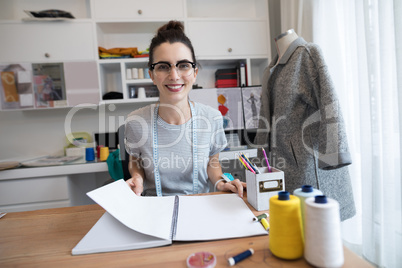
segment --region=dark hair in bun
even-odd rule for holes
[[[150,45],[149,52],[149,59],[148,66],[150,67],[151,64],[154,63],[153,54],[154,49],[163,43],[170,43],[170,44],[178,42],[182,43],[190,49],[194,63],[196,63],[194,49],[190,40],[184,32],[184,26],[182,22],[176,21],[169,21],[168,23],[162,26],[158,29],[157,33],[153,38]]]

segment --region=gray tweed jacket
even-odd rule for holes
[[[325,195],[338,201],[340,205],[341,220],[345,220],[355,215],[355,207],[350,179],[347,165],[351,164],[351,158],[348,147],[344,124],[334,87],[320,49],[317,45],[307,42],[299,36],[290,46],[280,61],[278,65],[274,66],[278,59],[277,55],[265,71],[263,79],[259,125],[255,141],[256,145],[267,148],[271,165],[284,171],[286,190],[291,193],[302,185],[307,184],[321,190]],[[261,151],[258,149],[260,159],[263,164]]]

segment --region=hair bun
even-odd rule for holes
[[[159,33],[170,30],[177,30],[183,32],[184,32],[184,26],[182,22],[178,21],[172,21],[174,20],[170,21],[166,24],[162,26],[158,29],[158,33]]]

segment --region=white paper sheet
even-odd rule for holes
[[[87,193],[90,198],[91,198],[122,223],[128,227],[138,232],[168,240],[170,239],[171,227],[175,196],[161,197],[141,197],[136,195],[128,186],[124,180],[119,180]]]
[[[236,194],[224,194],[220,195],[194,196],[179,196],[179,214],[176,235],[173,240],[180,241],[214,240],[259,235],[266,235],[267,233],[259,222],[253,222],[254,215],[242,199]]]
[[[143,234],[135,231],[125,226],[106,211],[104,214],[79,243],[73,248],[72,253],[73,255],[88,254],[95,253],[116,251],[138,249],[163,246],[171,244],[172,240],[166,240]]]

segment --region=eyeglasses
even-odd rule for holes
[[[191,75],[196,67],[196,64],[192,62],[188,61],[180,61],[175,64],[172,64],[168,62],[161,61],[161,62],[154,63],[150,65],[150,70],[153,70],[157,76],[162,77],[169,75],[174,66],[179,77],[186,77]]]

